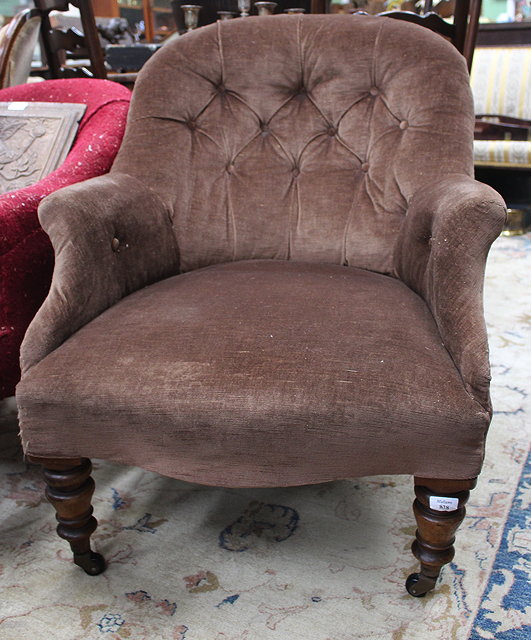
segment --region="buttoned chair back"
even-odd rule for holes
[[[472,101],[465,62],[449,44],[421,27],[367,16],[331,16],[323,22],[317,15],[301,22],[296,15],[253,18],[247,25],[238,19],[193,32],[163,48],[140,75],[132,103],[128,131],[113,170],[140,177],[153,187],[171,210],[182,271],[232,259],[267,258],[325,262],[361,267],[390,274],[397,234],[403,222],[409,198],[422,186],[453,173],[472,175],[472,141],[463,141],[462,131],[474,125]],[[451,59],[452,74],[445,73]]]

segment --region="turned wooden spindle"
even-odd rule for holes
[[[97,575],[105,570],[105,561],[101,555],[92,551],[90,545],[90,537],[96,529],[98,521],[92,516],[93,510],[91,501],[95,486],[94,481],[91,476],[92,466],[90,460],[85,458],[71,459],[50,459],[38,458],[29,456],[29,460],[42,465],[45,480],[47,485],[46,492],[46,497],[56,510],[56,517],[58,521],[57,532],[59,536],[69,542],[73,555],[74,563],[82,568],[88,575]]]
[[[411,574],[406,581],[406,588],[411,595],[421,597],[434,588],[442,567],[453,559],[455,534],[465,516],[466,511],[465,506],[471,490],[476,485],[476,480],[438,480],[415,477],[415,490],[416,498],[413,505],[417,526],[416,539],[412,545],[412,551],[421,564],[420,572]]]

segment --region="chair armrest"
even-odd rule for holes
[[[491,413],[489,393],[490,377],[487,337],[483,311],[483,284],[486,259],[491,244],[500,235],[506,215],[504,202],[497,192],[467,176],[453,175],[442,179],[436,186],[419,190],[410,200],[406,217],[395,246],[394,259],[395,274],[424,299],[434,316],[443,342],[461,375],[467,392],[486,410]]]
[[[46,197],[39,207],[38,214],[42,226],[49,236],[55,251],[55,267],[49,294],[28,329],[21,348],[21,367],[23,373],[60,345],[77,330],[125,296],[142,287],[178,272],[179,256],[169,211],[157,194],[135,178],[125,174],[113,173],[69,186]]]

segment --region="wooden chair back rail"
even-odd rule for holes
[[[48,77],[55,78],[89,75],[84,68],[65,70],[63,66],[65,57],[62,52],[67,51],[86,50],[90,63],[92,77],[105,79],[107,75],[104,62],[104,58],[96,27],[94,12],[90,0],[71,0],[71,4],[79,9],[83,31],[83,35],[73,29],[65,31],[52,28],[49,18],[50,10],[67,11],[69,3],[63,0],[34,0],[36,7],[40,12],[42,17],[41,40],[44,53],[49,69]]]
[[[467,61],[469,71],[470,73],[474,51],[477,41],[480,13],[481,15],[482,0],[470,0],[470,5],[468,17],[467,27],[464,45],[462,53]]]
[[[447,22],[436,13],[435,12],[431,12],[421,15],[407,11],[389,11],[376,14],[381,17],[388,17],[406,21],[423,26],[442,35],[451,39],[453,44],[461,51],[454,41],[456,30],[455,26]]]
[[[433,4],[432,0],[425,0],[423,16],[412,11],[388,11],[379,13],[376,15],[411,22],[430,29],[449,39],[465,58],[470,72],[477,37],[479,18],[481,12],[482,0],[455,0],[455,4],[453,24],[446,21],[438,13],[433,10]],[[311,13],[326,13],[328,4],[326,0],[311,0]],[[367,12],[356,10],[352,12],[365,14]]]

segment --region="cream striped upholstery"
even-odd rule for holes
[[[531,119],[531,47],[523,46],[519,47],[479,47],[475,51],[471,75],[471,82],[476,114],[495,114],[527,119]],[[509,165],[514,164],[531,166],[531,142],[498,140],[494,141],[474,141],[475,163],[498,165]]]

